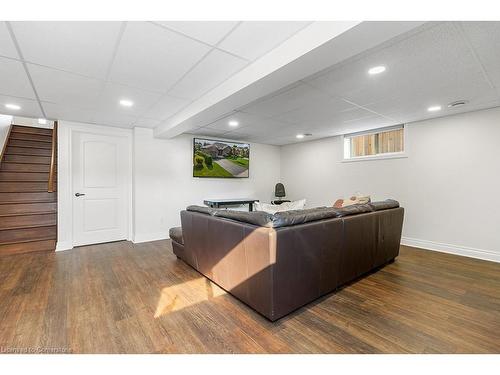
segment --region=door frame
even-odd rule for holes
[[[133,214],[132,191],[133,175],[132,171],[133,155],[133,135],[131,129],[127,129],[64,121],[59,121],[58,130],[58,230],[58,238],[56,251],[67,250],[71,249],[75,246],[74,241],[74,236],[73,215],[74,211],[73,188],[73,142],[75,133],[84,133],[114,137],[125,138],[126,152],[128,156],[126,159],[126,176],[125,181],[126,197],[126,217],[127,223],[126,227],[127,233],[126,238],[129,242],[132,238],[133,228],[132,212]]]

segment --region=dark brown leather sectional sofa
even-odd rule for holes
[[[404,211],[395,200],[362,204],[339,209],[326,207],[306,210],[282,212],[272,215],[262,212],[243,212],[211,209],[206,207],[192,206],[181,212],[182,232],[176,228],[170,232],[175,254],[194,268],[233,295],[272,321],[276,320],[304,305],[393,260],[399,253]]]

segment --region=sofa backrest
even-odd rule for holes
[[[332,218],[337,218],[390,209],[399,207],[399,202],[389,199],[384,201],[353,205],[342,208],[326,207],[321,207],[309,209],[278,212],[274,214],[269,214],[262,211],[254,211],[252,212],[221,209],[216,209],[200,206],[188,206],[186,211],[191,211],[250,224],[257,226],[272,228],[277,228],[296,225],[316,221]]]

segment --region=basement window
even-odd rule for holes
[[[369,160],[405,157],[405,129],[404,124],[392,127],[372,130],[364,132],[343,135],[344,154],[342,159],[345,161]]]

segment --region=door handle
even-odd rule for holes
[[[77,197],[83,196],[86,194],[82,193],[75,193],[76,198]]]

